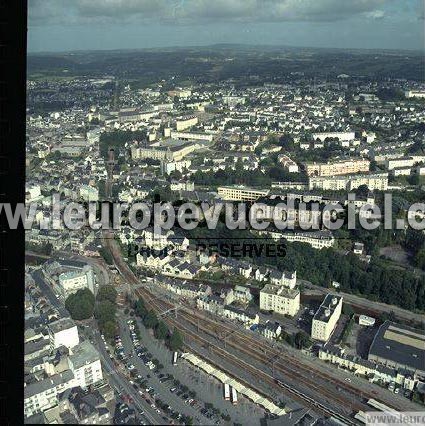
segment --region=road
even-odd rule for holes
[[[130,335],[129,329],[124,319],[120,318],[119,322],[120,326],[122,343],[126,354],[133,354],[128,358],[128,362],[132,363],[143,376],[150,375],[148,381],[149,385],[153,387],[158,394],[161,400],[165,402],[178,412],[193,418],[195,424],[208,424],[208,420],[203,418],[198,410],[189,405],[186,405],[182,399],[175,394],[170,392],[169,390],[173,385],[171,381],[169,382],[161,383],[154,373],[146,367],[140,358],[134,354],[134,347]]]
[[[31,274],[36,284],[40,289],[43,295],[47,297],[50,303],[59,313],[61,317],[69,317],[70,315],[69,313],[61,302],[61,301],[57,299],[56,295],[55,295],[51,286],[47,281],[41,269],[38,269],[31,273]]]
[[[121,369],[116,368],[108,353],[98,330],[94,327],[90,327],[85,330],[91,338],[93,340],[101,358],[102,366],[104,371],[108,376],[109,383],[120,393],[122,393],[130,395],[134,402],[133,404],[139,412],[143,409],[144,413],[142,419],[154,425],[159,424],[163,424],[164,420],[149,406],[132,386],[129,381],[120,370]]]

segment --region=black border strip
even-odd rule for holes
[[[25,202],[25,127],[26,105],[26,59],[27,25],[27,0],[12,1],[0,0],[0,167],[0,203],[11,203],[13,210],[18,202]],[[22,227],[16,230],[10,230],[6,227],[5,220],[0,220],[0,229],[0,363],[4,366],[0,370],[0,425],[23,424],[23,397],[24,317],[24,231]]]

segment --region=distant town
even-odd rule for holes
[[[25,231],[26,265],[25,294],[25,368],[24,411],[26,423],[64,424],[301,425],[365,425],[367,412],[425,411],[425,227],[411,229],[407,219],[422,223],[425,211],[410,212],[410,205],[425,203],[425,82],[413,76],[375,73],[369,53],[364,53],[365,73],[335,61],[334,70],[312,77],[303,54],[290,60],[294,68],[273,79],[264,72],[261,56],[249,57],[249,71],[230,67],[238,54],[217,48],[214,52],[182,50],[178,55],[206,72],[175,71],[168,63],[166,71],[155,73],[169,57],[161,51],[151,58],[149,79],[125,74],[125,55],[118,71],[107,53],[103,63],[87,54],[29,57],[27,89],[26,204],[39,204],[33,228]],[[201,216],[195,229],[174,226],[157,234],[151,225],[138,230],[124,218],[120,229],[51,229],[52,193],[60,194],[61,209],[71,202],[88,203],[171,203],[176,210],[184,203],[232,204],[236,215],[239,203],[263,206],[262,222],[291,218],[295,229],[263,228],[228,229],[221,214],[213,230]],[[322,213],[327,208],[344,220],[350,208],[356,221],[374,219],[382,225],[372,230],[344,225],[334,231],[324,226]],[[391,208],[393,227],[383,227],[383,216],[373,210]],[[392,194],[392,204],[386,207],[384,194]],[[394,53],[394,62],[410,59]]]

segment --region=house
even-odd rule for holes
[[[172,292],[183,297],[189,298],[193,298],[211,295],[212,293],[211,289],[208,285],[202,284],[198,284],[186,281],[181,282],[173,280],[168,280],[165,286],[167,290]]]
[[[170,261],[170,256],[164,251],[159,252],[151,251],[148,253],[137,253],[136,258],[136,262],[137,266],[142,267],[153,269],[159,269],[161,268]]]
[[[266,267],[262,266],[261,266],[255,270],[254,274],[255,280],[262,282],[262,281],[266,281],[268,276],[269,271]]]
[[[175,258],[163,265],[163,274],[165,275],[172,276],[184,279],[193,279],[197,275],[206,268],[196,263],[190,263],[186,261],[179,259]]]
[[[248,279],[249,278],[250,278],[253,268],[251,267],[253,266],[246,262],[240,262],[239,267],[239,274]]]
[[[249,288],[244,286],[238,285],[236,285],[233,290],[234,298],[234,300],[243,303],[249,303],[252,299],[253,297],[251,293]]]
[[[353,253],[357,255],[362,255],[364,252],[364,244],[359,242],[355,242],[353,246]]]
[[[204,296],[200,297],[197,298],[196,303],[198,309],[207,311],[217,315],[220,315],[224,308],[225,304],[222,298],[219,296],[213,294],[213,295]]]
[[[279,285],[287,287],[290,289],[294,289],[296,285],[296,271],[292,272],[284,271],[272,270],[270,273],[269,277],[271,284],[275,285]]]
[[[224,317],[241,322],[247,325],[258,324],[259,320],[259,317],[257,313],[253,314],[241,309],[235,307],[231,305],[225,305],[221,315]]]
[[[281,335],[282,329],[281,325],[277,322],[273,322],[267,321],[267,322],[263,324],[258,324],[255,328],[254,326],[253,330],[261,334],[265,337],[269,339],[274,340],[278,338]]]
[[[231,304],[234,300],[234,293],[233,289],[229,288],[223,288],[222,290],[221,288],[220,297],[223,299],[224,303],[225,304]]]

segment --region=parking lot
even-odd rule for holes
[[[138,356],[133,354],[131,361],[143,375],[149,375],[147,382],[150,393],[157,393],[163,401],[167,402],[174,409],[193,418],[195,423],[204,424],[227,424],[230,415],[231,423],[237,422],[243,424],[258,425],[264,416],[264,410],[246,399],[239,396],[238,406],[234,406],[223,398],[223,385],[216,380],[197,369],[185,361],[180,359],[177,366],[172,366],[172,354],[163,343],[157,342],[139,321],[140,343],[145,350]],[[149,360],[145,353],[150,353],[152,359],[156,358],[163,367],[158,374],[154,373],[155,369],[150,370],[149,366],[144,364]],[[160,382],[169,375],[173,375],[173,380],[162,383]],[[121,321],[121,325],[125,330],[126,326],[125,321]],[[123,334],[123,343],[127,340]],[[222,418],[221,413],[225,416],[226,420]],[[214,416],[214,412],[221,414]]]

